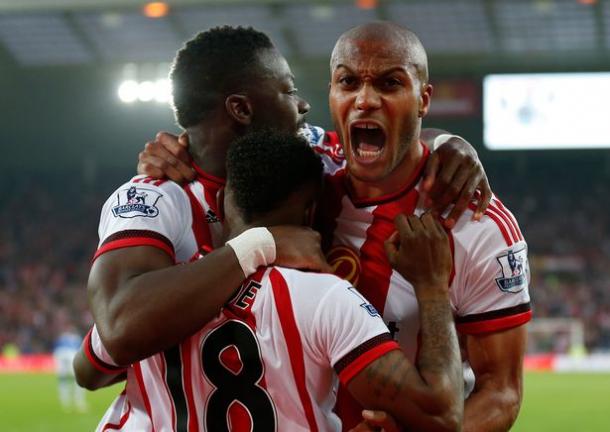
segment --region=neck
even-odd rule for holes
[[[349,184],[353,197],[358,200],[367,199],[374,199],[399,192],[412,180],[424,154],[423,149],[419,142],[419,137],[416,136],[402,159],[392,170],[386,177],[374,182],[361,180],[349,175],[349,168],[348,175]]]
[[[220,125],[216,127],[208,127],[204,124],[187,129],[189,140],[189,152],[192,157],[195,164],[203,171],[217,177],[225,179],[226,175],[226,156],[229,145],[235,137],[234,133],[229,129]]]

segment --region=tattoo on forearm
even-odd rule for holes
[[[428,371],[433,373],[447,370],[448,367],[452,367],[452,373],[461,374],[461,366],[459,361],[447,364],[447,359],[460,359],[460,353],[452,317],[451,307],[447,301],[441,300],[428,300],[420,303],[421,340],[422,340],[417,362],[420,371]]]

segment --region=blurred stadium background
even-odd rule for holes
[[[329,54],[338,35],[351,26],[370,20],[390,19],[414,29],[427,49],[435,92],[427,126],[444,128],[463,136],[477,147],[495,191],[514,212],[529,243],[535,320],[531,327],[527,364],[526,395],[516,431],[610,431],[610,175],[610,143],[610,76],[599,74],[595,85],[577,84],[562,93],[536,94],[537,85],[526,79],[526,90],[505,91],[503,95],[485,94],[488,74],[610,72],[610,0],[365,0],[323,1],[275,0],[233,1],[177,0],[151,5],[141,0],[0,0],[0,172],[0,415],[3,431],[92,430],[118,388],[90,396],[91,408],[87,415],[60,412],[49,354],[58,335],[68,325],[75,325],[83,335],[91,323],[84,290],[90,259],[95,248],[99,209],[109,191],[134,173],[139,150],[159,130],[177,131],[169,105],[166,79],[169,63],[181,43],[197,32],[220,24],[247,25],[267,31],[291,64],[300,93],[312,103],[310,122],[330,128],[326,94]],[[532,113],[550,106],[560,106],[560,96],[567,100],[561,123],[545,130],[576,137],[571,150],[489,150],[484,144],[492,125],[485,104],[501,101],[507,112],[513,109],[517,125],[533,127],[543,121]]]

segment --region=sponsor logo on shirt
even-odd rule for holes
[[[496,258],[500,266],[501,277],[496,278],[496,282],[499,288],[504,292],[517,293],[525,289],[527,282],[529,267],[528,269],[527,252],[526,248],[523,248],[517,251],[510,250],[504,255],[499,256]]]
[[[137,188],[135,185],[128,188],[122,189],[117,193],[117,204],[111,209],[114,216],[123,218],[146,217],[154,218],[159,214],[159,210],[156,206],[157,202],[162,196],[158,191],[146,188]]]

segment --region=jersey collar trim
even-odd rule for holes
[[[191,162],[192,167],[194,168],[197,174],[197,176],[204,179],[212,182],[220,186],[225,186],[226,182],[226,180],[219,177],[217,177],[204,171],[197,165],[193,162]]]

